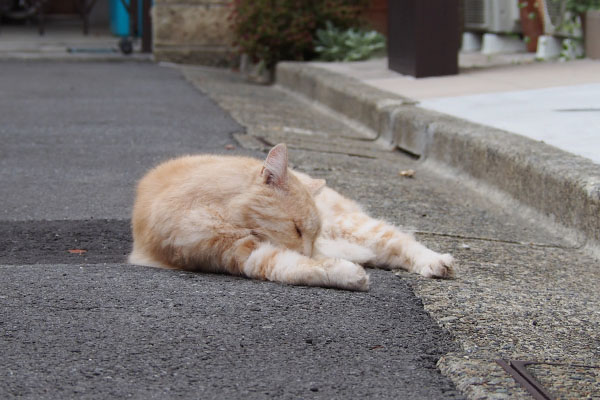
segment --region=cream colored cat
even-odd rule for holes
[[[361,264],[389,269],[402,268],[429,277],[452,277],[454,259],[448,254],[439,254],[418,243],[413,237],[382,221],[373,219],[366,215],[357,204],[325,186],[325,181],[288,169],[287,147],[280,143],[270,151],[264,163],[252,158],[204,155],[183,157],[168,161],[154,168],[139,182],[132,220],[134,246],[128,261],[133,264],[199,271],[213,271],[297,285],[332,287],[354,290],[368,290],[369,278]]]

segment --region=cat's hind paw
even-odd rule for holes
[[[434,253],[418,261],[414,267],[414,271],[425,277],[432,278],[439,278],[450,279],[454,277],[455,273],[455,259],[449,254],[442,254]]]

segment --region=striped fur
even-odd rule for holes
[[[297,285],[332,287],[351,290],[368,290],[369,279],[362,265],[390,268],[401,268],[431,277],[451,277],[453,262],[452,256],[435,253],[415,241],[413,237],[384,222],[368,217],[357,204],[325,186],[325,182],[288,169],[286,145],[280,144],[272,149],[264,162],[251,158],[203,155],[181,157],[162,164],[153,169],[139,182],[132,217],[134,245],[128,261],[134,264],[186,270],[220,272]]]

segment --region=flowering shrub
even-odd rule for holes
[[[314,57],[314,36],[317,30],[325,27],[327,20],[341,29],[363,25],[361,16],[369,0],[233,0],[230,17],[235,37],[235,44],[241,53],[247,53],[255,62],[259,60],[265,64],[267,68],[272,68],[279,60],[305,60]]]

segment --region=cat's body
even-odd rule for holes
[[[449,255],[436,253],[419,244],[409,235],[384,222],[368,217],[357,204],[325,186],[325,182],[288,169],[286,145],[278,145],[272,149],[264,163],[253,158],[203,155],[183,157],[163,163],[149,172],[139,183],[132,218],[134,245],[129,261],[134,264],[198,271],[220,272],[299,285],[334,287],[355,290],[368,290],[368,276],[361,265],[389,268],[401,268],[431,277],[448,277],[452,276],[453,258]]]

